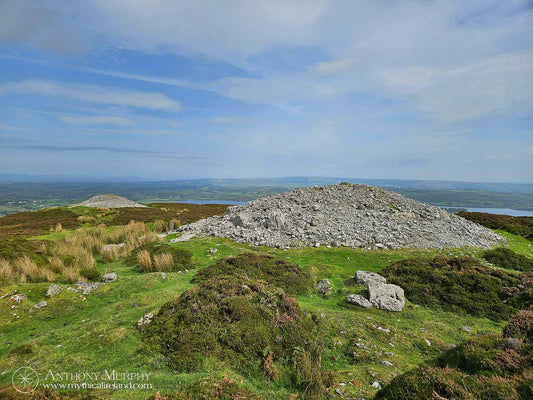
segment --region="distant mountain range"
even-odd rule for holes
[[[132,176],[122,177],[105,177],[83,176],[53,175],[0,174],[0,183],[52,183],[56,182],[75,183],[166,183],[172,186],[189,187],[238,188],[265,187],[290,188],[306,186],[336,184],[344,181],[382,187],[431,190],[478,190],[502,193],[512,193],[533,194],[533,183],[507,183],[451,181],[441,180],[416,180],[382,179],[349,178],[335,177],[284,177],[229,179],[197,179],[175,180],[153,179]]]

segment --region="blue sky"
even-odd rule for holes
[[[257,1],[92,0],[88,1],[33,0],[1,0],[0,5],[0,173],[112,176],[135,176],[166,179],[292,176],[296,175],[365,178],[442,179],[474,181],[533,182],[533,3],[529,1],[378,1],[275,0]]]

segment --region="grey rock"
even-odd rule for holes
[[[219,250],[215,248],[211,248],[210,250],[210,254],[216,254],[218,251]]]
[[[508,349],[517,349],[522,346],[522,341],[520,340],[521,339],[509,337],[511,338],[507,338],[505,342],[505,347]]]
[[[163,280],[167,279],[167,277],[166,273],[162,272],[161,273],[161,277]]]
[[[368,285],[369,299],[370,303],[377,308],[384,310],[397,312],[402,311],[405,304],[405,298],[403,289],[396,285],[379,283],[376,283]]]
[[[36,304],[35,303],[35,308],[38,308],[39,309],[43,307],[47,306],[47,302],[46,301],[42,301],[40,302]]]
[[[367,271],[363,271],[359,270],[360,271],[356,271],[355,279],[358,284],[363,284],[368,285],[372,283],[386,283],[386,278],[385,278],[379,274]]]
[[[10,297],[11,302],[12,301],[17,302],[15,303],[20,303],[28,298],[26,294],[16,294]]]
[[[52,297],[60,293],[61,293],[62,289],[59,285],[55,284],[51,284],[53,285],[50,285],[46,293],[46,297]]]
[[[328,279],[324,279],[320,281],[319,281],[317,285],[317,289],[320,294],[325,295],[329,294],[331,292],[332,288],[332,286],[329,280]]]
[[[85,295],[89,295],[92,291],[97,289],[98,288],[103,284],[99,282],[86,282],[80,281],[76,283],[77,289],[77,290],[82,292]]]
[[[459,328],[463,331],[467,332],[471,332],[472,330],[472,328],[468,326],[462,326]]]
[[[351,294],[346,297],[346,302],[368,309],[372,307],[372,305],[367,299],[362,296],[358,294]]]
[[[150,312],[150,313],[144,315],[139,319],[138,324],[139,327],[145,326],[151,323],[153,319],[154,315],[154,312]]]
[[[102,252],[111,251],[117,249],[121,249],[125,247],[127,245],[124,243],[120,243],[118,244],[107,244],[102,246],[101,250]]]
[[[241,206],[230,207],[224,215],[212,217],[179,227],[176,231],[185,233],[172,241],[184,241],[196,236],[226,237],[238,242],[279,248],[313,246],[317,243],[339,246],[369,248],[429,248],[474,247],[488,248],[504,240],[491,230],[430,205],[406,198],[393,192],[364,185],[348,184],[295,189],[289,192],[258,199]],[[362,209],[353,205],[363,205]]]
[[[375,388],[381,389],[381,385],[378,381],[375,381],[370,385]]]
[[[379,363],[383,364],[381,365],[392,366],[394,365],[390,362],[386,360],[384,360]]]
[[[117,278],[117,274],[115,273],[105,273],[102,278],[102,282],[106,283],[110,283],[115,281]]]

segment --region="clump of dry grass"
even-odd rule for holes
[[[142,271],[147,272],[152,272],[153,270],[152,259],[151,261],[150,253],[146,250],[141,250],[137,255],[137,259],[142,270]]]
[[[55,274],[48,268],[43,266],[39,267],[29,256],[25,255],[14,260],[12,268],[14,276],[19,276],[19,283],[24,283],[28,281],[35,282],[50,282],[54,280]]]
[[[162,254],[158,254],[154,255],[154,262],[156,270],[160,272],[168,272],[172,271],[174,264],[174,260],[171,254],[167,253],[160,253]]]
[[[82,223],[89,223],[96,222],[97,219],[93,216],[89,216],[81,215],[76,219]]]
[[[161,220],[158,220],[154,221],[154,232],[162,232],[166,231],[166,225],[165,221]]]
[[[124,249],[122,249],[114,246],[115,247],[106,248],[102,248],[101,251],[102,258],[105,263],[107,263],[118,260],[120,257],[124,255],[125,251],[120,251]]]
[[[51,233],[55,233],[63,231],[63,227],[61,223],[58,223],[54,226],[50,227],[50,231]]]
[[[0,282],[9,282],[13,280],[14,276],[14,272],[8,260],[1,258],[0,261]]]

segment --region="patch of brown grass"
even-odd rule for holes
[[[160,272],[168,272],[172,271],[174,264],[174,260],[171,254],[167,253],[160,253],[162,254],[158,254],[154,255],[154,262],[156,270]]]
[[[149,252],[145,250],[141,251],[137,254],[137,259],[141,268],[144,272],[151,272],[153,271],[153,267],[151,258]]]

